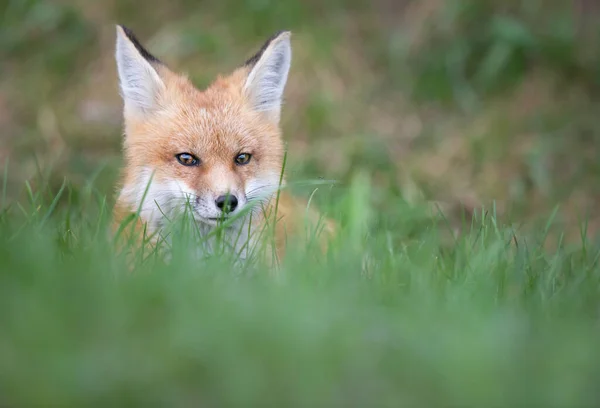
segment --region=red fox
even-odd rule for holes
[[[153,236],[150,242],[155,244],[166,221],[188,207],[199,232],[206,236],[222,221],[232,219],[253,204],[253,209],[224,229],[225,241],[230,243],[243,259],[250,250],[256,233],[267,225],[269,214],[275,214],[273,249],[279,259],[284,256],[286,235],[304,232],[306,202],[294,198],[284,189],[285,177],[282,171],[285,152],[280,126],[281,104],[291,62],[290,31],[279,32],[268,39],[256,54],[227,76],[220,76],[204,90],[197,89],[186,76],[175,72],[144,48],[128,28],[117,24],[116,59],[120,92],[124,105],[124,165],[113,215],[115,231],[131,213],[139,215],[132,228],[127,228],[126,236],[145,233]],[[334,222],[325,218],[323,238],[334,232]],[[318,212],[311,210],[309,219],[320,223]],[[209,243],[203,251],[212,251]]]

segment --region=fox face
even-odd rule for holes
[[[279,126],[282,98],[291,62],[290,32],[281,32],[271,37],[255,55],[227,76],[220,76],[203,91],[195,87],[186,76],[174,72],[144,48],[129,29],[117,25],[116,58],[120,91],[124,104],[124,176],[118,202],[134,212],[141,208],[140,216],[152,227],[160,227],[164,217],[189,209],[200,226],[207,228],[215,226],[218,220],[236,215],[249,205],[253,205],[254,213],[270,200],[283,181],[281,177],[284,153],[284,147]]]

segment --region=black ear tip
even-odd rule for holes
[[[131,29],[126,26],[121,24],[117,24],[117,27],[121,29],[127,38],[131,41],[135,43],[139,43],[139,40],[138,40],[136,35],[135,34]]]
[[[142,56],[149,62],[162,64],[162,62],[148,51],[141,43],[131,29],[123,25],[118,24],[117,26],[121,28],[123,32],[128,39],[135,47]]]
[[[259,51],[247,60],[245,61],[244,66],[253,66],[261,57],[264,52],[273,41],[280,36],[285,33],[291,34],[291,32],[287,30],[279,30],[269,37],[263,44]]]
[[[119,24],[118,27],[120,27],[128,38],[133,41],[134,40],[137,42],[139,42],[135,34],[131,29],[124,25]]]

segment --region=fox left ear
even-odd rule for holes
[[[139,42],[131,30],[118,24],[115,58],[117,63],[120,91],[125,104],[125,108],[129,113],[142,115],[152,111],[157,107],[162,92],[165,87],[156,67],[163,64],[146,50]]]
[[[288,31],[283,31],[276,34],[266,41],[261,50],[246,62],[245,66],[249,68],[249,72],[244,85],[244,91],[251,105],[256,111],[263,112],[275,123],[279,123],[283,94],[291,63],[291,46],[290,41],[291,33]]]

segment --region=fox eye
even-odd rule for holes
[[[195,156],[191,154],[187,153],[180,153],[175,156],[179,162],[181,164],[185,166],[195,166],[199,164],[199,159]]]
[[[239,165],[243,165],[248,164],[252,156],[251,154],[247,153],[242,153],[238,155],[237,155],[235,159],[235,162]]]

